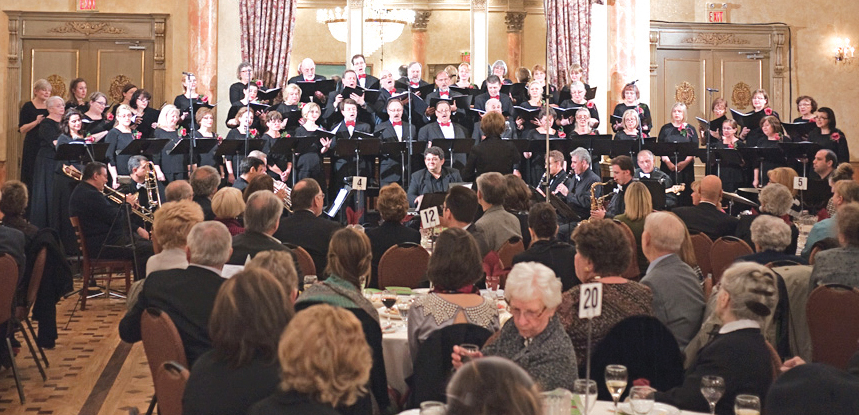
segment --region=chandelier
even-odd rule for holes
[[[380,0],[363,0],[363,14],[364,18],[362,30],[363,38],[363,52],[369,56],[378,50],[383,44],[391,42],[399,38],[405,26],[414,22],[416,13],[412,10],[385,8]],[[346,43],[348,35],[347,9],[338,7],[334,9],[325,9],[317,10],[317,22],[326,24],[331,35],[340,42]]]

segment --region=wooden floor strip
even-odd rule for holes
[[[100,409],[112,387],[131,350],[133,345],[120,341],[99,377],[90,394],[81,409],[78,415],[93,415],[98,414]]]

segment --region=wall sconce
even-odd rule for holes
[[[837,37],[837,45],[834,50],[834,56],[836,62],[849,62],[854,56],[855,48],[850,45],[850,39],[848,38],[841,39]]]

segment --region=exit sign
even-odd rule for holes
[[[76,11],[97,11],[96,0],[76,0]]]
[[[707,21],[710,23],[728,23],[728,3],[706,3],[706,7]]]

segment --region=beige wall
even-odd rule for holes
[[[140,2],[128,1],[123,2],[111,1],[98,1],[100,12],[109,13],[150,14],[158,13],[169,14],[165,38],[166,72],[169,82],[165,89],[165,95],[171,103],[173,97],[181,93],[181,84],[176,75],[186,68],[188,60],[187,33],[187,2],[174,0],[148,0]],[[0,5],[0,56],[8,56],[8,17],[3,11],[75,12],[75,2],[71,0],[1,0]],[[16,131],[11,138],[6,136],[6,125],[17,125],[17,118],[10,120],[0,119],[0,164],[6,160],[6,140],[12,139],[19,140],[24,139]],[[0,67],[0,96],[12,93],[18,85],[6,85],[7,64],[5,60]],[[31,98],[31,91],[21,91],[22,103]]]
[[[859,109],[856,105],[856,98],[859,94],[859,61],[851,64],[836,63],[832,57],[836,37],[848,37],[856,42],[859,38],[859,29],[856,25],[856,14],[850,11],[855,8],[855,0],[831,0],[823,7],[810,6],[808,2],[797,0],[784,0],[768,2],[753,0],[734,0],[729,4],[730,23],[760,23],[783,22],[791,28],[793,49],[792,66],[792,91],[794,99],[800,95],[810,95],[822,106],[830,107],[836,112],[839,127],[849,139],[852,160],[859,160]],[[651,16],[655,19],[670,21],[694,21],[703,22],[706,18],[703,0],[651,0]],[[797,117],[795,107],[792,112],[781,110],[782,119]]]

